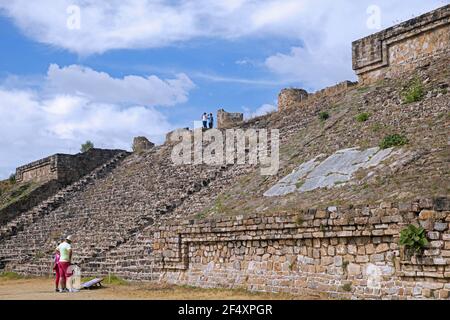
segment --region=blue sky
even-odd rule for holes
[[[7,177],[18,166],[57,152],[77,153],[81,143],[90,138],[98,148],[130,148],[133,136],[143,135],[160,144],[167,131],[180,127],[192,126],[204,111],[215,113],[217,109],[245,113],[246,118],[276,109],[277,94],[284,87],[302,87],[311,92],[347,79],[355,80],[351,67],[351,41],[448,3],[442,0],[375,1],[287,0],[239,0],[217,1],[197,0],[161,1],[133,0],[100,2],[91,0],[51,1],[0,0],[0,112],[1,116],[0,139],[0,178]],[[374,19],[380,25],[368,23]]]

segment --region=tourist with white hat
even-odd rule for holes
[[[68,269],[71,265],[72,253],[71,242],[72,244],[72,236],[68,235],[65,239],[57,248],[58,252],[59,250],[60,257],[58,265],[59,266],[60,282],[60,288],[61,286],[60,292],[69,292],[66,285],[68,279],[72,275]]]

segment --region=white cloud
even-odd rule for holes
[[[0,129],[0,177],[7,177],[17,166],[58,152],[67,153],[77,153],[82,142],[90,139],[97,147],[130,149],[133,137],[142,135],[157,143],[161,143],[166,133],[173,128],[166,117],[154,106],[173,105],[187,101],[189,90],[195,86],[185,74],[178,75],[175,79],[162,80],[155,76],[145,77],[127,76],[122,79],[114,78],[107,74],[77,65],[61,68],[56,65],[51,65],[44,83],[40,86],[33,86],[34,89],[27,89],[19,85],[21,77],[9,76],[0,88],[0,112],[3,120]]]
[[[48,86],[50,90],[61,93],[82,95],[87,97],[92,101],[97,101],[111,103],[124,103],[139,104],[149,106],[169,106],[181,103],[186,102],[189,90],[193,89],[194,85],[187,75],[183,74],[179,74],[175,79],[163,80],[155,76],[143,77],[133,75],[124,77],[123,79],[113,78],[109,74],[102,72],[98,72],[89,68],[76,65],[61,68],[57,65],[53,64],[49,67],[47,76]]]
[[[249,119],[268,114],[277,110],[277,108],[275,105],[269,104],[264,104],[258,108],[253,112],[252,112],[250,108],[246,107],[243,107],[244,113],[244,117],[245,119]]]
[[[227,0],[220,1],[200,0],[163,1],[123,0],[98,1],[94,0],[14,0],[0,0],[0,9],[15,22],[20,29],[35,40],[54,46],[61,47],[80,54],[100,53],[111,49],[160,47],[200,37],[210,37],[233,38],[251,35],[266,36],[274,35],[289,38],[309,38],[308,41],[319,43],[324,40],[330,43],[339,42],[348,36],[369,34],[374,30],[366,30],[367,7],[374,4],[381,7],[383,28],[398,19],[407,19],[413,14],[419,14],[445,4],[443,0],[410,0],[406,6],[404,0],[379,0],[375,2],[368,0],[359,1],[347,0],[336,1],[332,0]],[[73,5],[80,6],[80,29],[67,28],[67,20],[73,17],[66,10]]]
[[[406,6],[405,0],[364,0],[360,1],[348,0],[225,0],[221,1],[197,0],[164,1],[124,0],[99,1],[93,0],[14,0],[0,0],[0,12],[10,17],[25,34],[37,41],[84,55],[103,52],[114,49],[126,49],[162,47],[202,37],[229,39],[245,37],[266,38],[276,37],[286,39],[295,44],[288,52],[275,52],[266,59],[266,67],[279,76],[281,80],[302,82],[314,89],[349,78],[353,75],[351,68],[351,41],[379,30],[368,29],[367,22],[369,16],[366,9],[373,4],[381,8],[381,24],[383,28],[446,4],[445,0],[409,0]],[[66,9],[71,5],[78,5],[81,10],[80,29],[73,30],[67,27],[68,14]],[[124,78],[120,88],[125,88],[128,82]]]
[[[356,78],[352,69],[351,62],[352,55],[351,48],[351,42],[365,36],[380,31],[368,27],[367,21],[371,17],[366,8],[372,5],[379,5],[381,16],[381,28],[385,28],[397,22],[403,21],[443,5],[442,0],[428,1],[410,0],[406,6],[404,1],[394,1],[380,0],[375,2],[371,1],[334,1],[324,0],[322,1],[304,1],[304,14],[298,16],[299,20],[296,28],[292,28],[301,40],[298,46],[291,47],[290,52],[280,52],[268,57],[265,62],[266,67],[285,81],[297,82],[302,83],[305,88],[311,90],[317,90],[344,80],[352,80]]]
[[[130,149],[133,136],[143,135],[155,142],[162,142],[162,137],[172,128],[170,124],[162,114],[152,107],[134,106],[124,108],[118,105],[92,102],[82,97],[69,95],[59,95],[46,99],[41,98],[37,92],[19,90],[13,91],[0,88],[0,113],[5,120],[0,127],[0,148],[1,152],[0,163],[0,177],[6,177],[13,171],[15,167],[57,152],[72,153],[78,152],[81,144],[87,140],[93,141],[96,147]]]
[[[299,47],[292,47],[290,54],[285,54],[279,53],[266,59],[265,64],[271,71],[281,76],[285,81],[296,82],[301,82],[306,89],[310,90],[314,90],[338,83],[344,80],[354,80],[355,76],[350,64],[351,58],[351,53],[334,48],[335,55],[328,54],[334,50],[327,51],[317,48],[311,49]]]

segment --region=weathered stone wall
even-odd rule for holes
[[[365,38],[353,42],[353,68],[358,76],[361,83],[370,83],[385,78],[397,77],[406,71],[412,70],[425,64],[429,64],[434,58],[448,55],[450,51],[450,4],[441,8],[382,31]]]
[[[349,81],[344,81],[334,86],[328,87],[312,94],[308,94],[308,92],[302,89],[294,89],[294,88],[282,90],[278,98],[278,110],[281,111],[290,108],[294,106],[300,107],[305,106],[309,104],[324,98],[331,98],[343,94],[352,87],[356,85],[356,83]]]
[[[133,143],[132,148],[133,152],[141,152],[152,149],[155,145],[155,144],[151,142],[145,137],[136,137],[133,139]]]
[[[341,209],[332,207],[322,210],[313,209],[290,213],[219,218],[215,220],[168,222],[158,227],[147,229],[147,241],[152,243],[152,252],[147,257],[155,262],[142,270],[146,279],[155,278],[172,283],[206,287],[245,287],[251,290],[300,294],[313,294],[326,293],[335,298],[362,298],[387,299],[430,298],[449,299],[450,281],[450,198],[438,198],[400,204],[385,203],[375,206]],[[400,231],[410,224],[420,225],[426,229],[429,244],[422,256],[407,257],[398,243]]]
[[[219,109],[217,113],[217,125],[218,129],[223,129],[235,127],[240,126],[243,122],[243,114],[241,113],[229,113],[222,109]]]
[[[74,155],[62,154],[57,154],[28,164],[17,168],[16,171],[16,179],[18,183],[31,181],[38,182],[47,182],[53,180],[57,180],[63,182],[70,183],[75,181],[82,176],[86,174],[113,157],[123,151],[119,150],[90,149],[86,152]]]

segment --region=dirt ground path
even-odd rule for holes
[[[163,300],[167,299],[180,300],[208,300],[212,299],[225,300],[251,300],[255,299],[272,300],[293,300],[320,299],[320,297],[309,297],[295,296],[284,294],[275,294],[253,293],[243,290],[211,289],[204,289],[180,286],[162,285],[157,285],[145,283],[135,283],[123,285],[107,285],[103,288],[91,290],[82,290],[76,293],[56,293],[54,290],[52,279],[42,278],[34,278],[32,279],[24,279],[10,280],[0,279],[0,300],[119,300]]]

